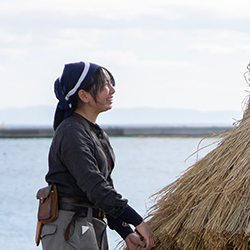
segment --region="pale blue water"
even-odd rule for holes
[[[0,139],[0,216],[1,220],[0,227],[0,250],[23,250],[42,249],[41,246],[36,247],[34,240],[35,236],[37,209],[38,203],[35,196],[38,189],[46,185],[44,177],[47,171],[47,156],[51,139]],[[191,158],[185,163],[185,159],[191,154],[196,151],[201,138],[111,138],[111,142],[116,154],[116,167],[113,173],[113,177],[116,189],[125,197],[129,199],[129,203],[143,216],[150,205],[149,197],[157,191],[174,181],[181,173],[184,170],[195,162],[197,155]],[[110,250],[117,249],[116,245],[120,241],[120,237],[114,231],[108,230]],[[214,145],[199,152],[199,157],[203,157],[216,146]],[[201,146],[209,144],[216,140],[207,138]]]

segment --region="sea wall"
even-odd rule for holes
[[[180,126],[176,127],[166,126],[156,126],[152,127],[142,126],[141,127],[137,126],[105,126],[103,128],[109,136],[125,136],[129,137],[146,136],[155,136],[178,137],[203,137],[212,134],[222,134],[231,130],[234,127],[194,127]],[[54,132],[52,128],[5,128],[0,129],[0,138],[48,138],[52,137]]]

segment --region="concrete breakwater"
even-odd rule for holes
[[[217,126],[209,127],[200,127],[178,126],[139,126],[102,126],[109,136],[119,136],[136,137],[141,136],[150,137],[154,136],[177,137],[202,137],[213,134],[219,135],[230,131],[234,127],[215,127]],[[52,137],[54,132],[52,128],[5,128],[0,130],[0,138],[48,138]]]

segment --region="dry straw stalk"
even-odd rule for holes
[[[234,129],[223,135],[223,138],[216,148],[189,168],[180,178],[157,193],[155,204],[148,212],[148,223],[154,233],[156,246],[155,244],[154,250],[222,250],[226,249],[243,250],[249,249],[250,223],[250,106],[249,104],[243,118],[238,125]]]

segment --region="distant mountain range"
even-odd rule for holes
[[[100,115],[97,122],[98,124],[108,126],[145,126],[187,126],[232,126],[236,120],[240,120],[243,116],[243,112],[233,111],[218,111],[202,112],[197,110],[187,109],[159,108],[152,108],[142,107],[140,108],[115,108],[112,110]],[[0,122],[2,127],[39,126],[52,126],[55,107],[47,106],[29,106],[31,107],[19,108],[12,108],[0,109]]]

